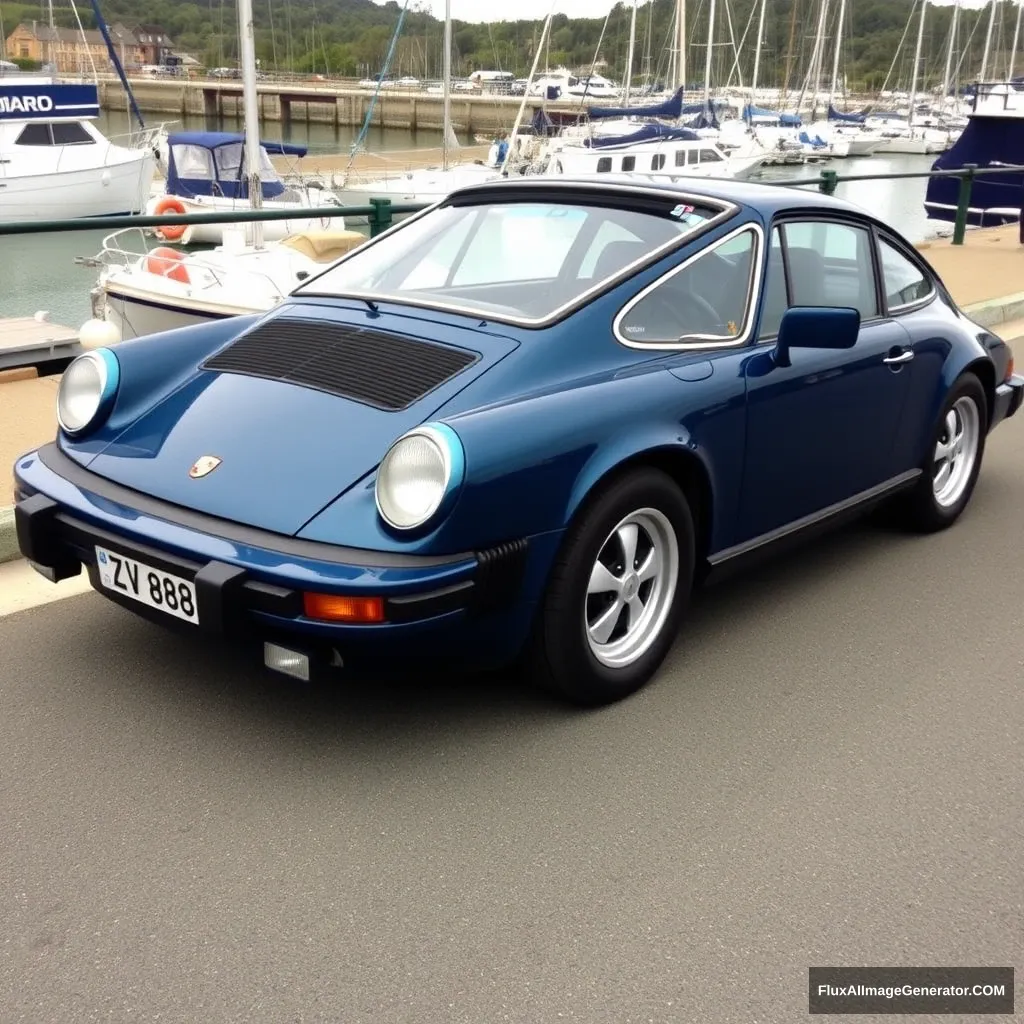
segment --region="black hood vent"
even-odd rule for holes
[[[323,321],[293,319],[281,317],[262,324],[204,362],[201,369],[253,376],[308,387],[390,411],[405,409],[477,361],[477,353],[382,332]]]

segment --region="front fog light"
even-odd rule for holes
[[[309,656],[301,652],[293,651],[276,644],[264,642],[264,662],[267,668],[305,682],[310,682],[310,661]]]
[[[376,501],[379,513],[389,526],[404,530],[413,529],[426,523],[437,513],[446,498],[461,483],[464,463],[461,444],[453,429],[441,424],[416,428],[398,440],[389,450],[381,464],[376,483]]]

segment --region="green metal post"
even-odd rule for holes
[[[822,193],[830,196],[834,194],[838,185],[838,173],[832,170],[822,170],[820,177],[819,188]]]
[[[392,225],[392,217],[391,200],[386,198],[372,198],[368,201],[374,209],[368,219],[370,227],[370,237],[374,237],[388,228]]]
[[[973,182],[977,168],[976,164],[965,164],[964,172],[960,179],[958,201],[955,218],[952,245],[963,245],[966,229],[968,212],[972,190]]]

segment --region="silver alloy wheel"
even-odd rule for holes
[[[679,548],[674,528],[664,513],[652,508],[643,508],[622,519],[605,540],[590,574],[584,606],[584,624],[590,649],[597,660],[607,668],[624,668],[639,659],[657,638],[671,609],[679,577]]]
[[[965,396],[958,399],[946,415],[940,436],[935,446],[933,465],[933,492],[937,504],[944,508],[951,508],[960,500],[972,475],[977,457],[980,438],[980,416],[977,404],[972,397]]]

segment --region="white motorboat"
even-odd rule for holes
[[[352,231],[338,230],[300,233],[258,249],[247,245],[240,225],[229,227],[222,247],[188,254],[166,246],[145,251],[145,238],[139,228],[124,229],[105,238],[100,254],[88,263],[102,267],[92,298],[94,323],[83,330],[83,344],[92,336],[105,345],[198,323],[269,310],[285,298],[301,282],[367,240],[367,236]]]
[[[687,129],[673,129],[658,125],[644,125],[634,135],[617,138],[596,137],[587,145],[581,142],[553,138],[538,171],[540,175],[640,174],[673,180],[679,177],[711,177],[744,180],[751,176],[766,163],[767,153],[763,151],[740,156],[729,153],[713,141],[701,138],[694,132]]]
[[[137,213],[145,209],[156,167],[155,141],[161,129],[144,129],[118,141],[106,138],[92,122],[100,112],[97,86],[84,84],[57,84],[41,79],[22,80],[7,75],[0,79],[0,221],[23,222],[62,218],[80,218]]]
[[[187,254],[162,245],[145,252],[145,233],[136,228],[139,250],[125,247],[123,231],[108,237],[99,256],[85,262],[102,268],[93,297],[94,318],[83,326],[80,336],[83,345],[108,344],[182,326],[271,308],[307,276],[363,241],[363,235],[344,231],[341,216],[330,216],[324,225],[336,228],[328,239],[305,230],[296,237],[266,244],[263,230],[274,221],[218,225],[222,245],[212,252]],[[254,37],[251,0],[238,0],[238,10],[246,135],[227,138],[221,133],[194,133],[195,137],[170,136],[168,184],[185,181],[204,186],[205,198],[223,198],[215,193],[223,185],[232,189],[231,208],[261,208],[269,187],[272,203],[284,190],[260,142]],[[232,163],[222,162],[220,149],[229,150]],[[220,169],[234,168],[231,177],[219,178]],[[299,216],[298,222],[304,226],[310,223]],[[316,218],[314,229],[322,227]]]
[[[145,212],[154,215],[228,212],[250,208],[249,187],[252,176],[247,167],[245,156],[245,134],[206,131],[169,134],[166,141],[166,183],[164,192],[149,199]],[[341,205],[338,196],[318,184],[288,185],[282,180],[270,159],[270,154],[300,157],[306,155],[307,147],[281,143],[262,142],[259,146],[259,179],[263,209],[295,210],[294,218],[263,222],[264,240],[274,241],[302,231],[319,230],[329,225],[322,217],[303,214],[306,210]],[[187,245],[220,244],[226,224],[166,225],[153,230],[163,240]],[[253,228],[249,224],[246,235],[252,244]]]

